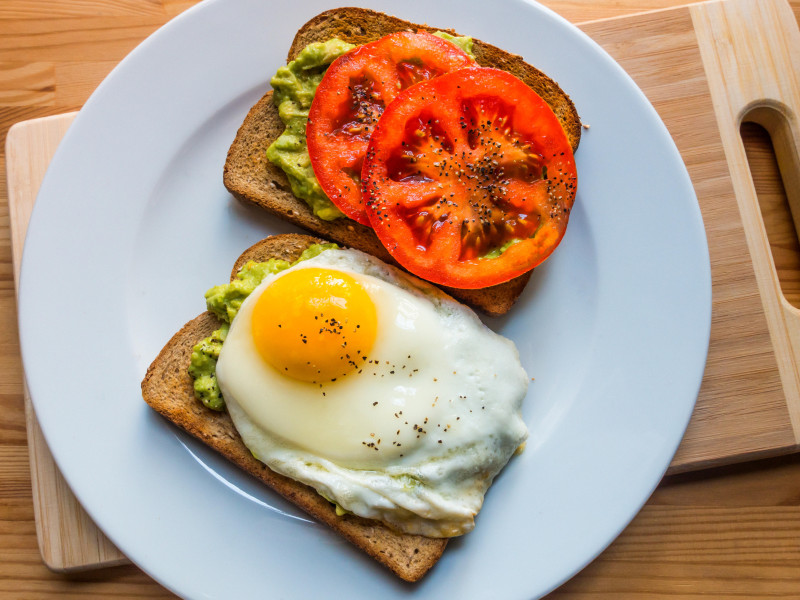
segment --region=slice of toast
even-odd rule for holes
[[[434,565],[443,553],[447,540],[399,533],[378,522],[349,514],[337,516],[335,507],[310,487],[274,472],[254,457],[243,443],[227,412],[218,412],[208,409],[194,396],[193,381],[188,371],[193,346],[219,328],[221,323],[212,313],[206,312],[189,322],[171,338],[150,366],[142,383],[143,398],[153,409],[251,474],[319,521],[324,523],[406,581],[417,581]],[[294,262],[309,245],[326,241],[304,235],[284,234],[267,238],[247,249],[235,263],[231,276],[231,281],[248,259],[260,262],[274,257]]]
[[[389,263],[396,264],[370,228],[345,218],[327,222],[316,217],[306,203],[292,194],[289,182],[282,170],[267,160],[265,151],[283,131],[284,126],[273,103],[271,89],[249,111],[228,152],[223,179],[225,187],[239,200],[257,205],[276,215],[325,238],[369,253]],[[361,44],[376,40],[392,32],[407,30],[445,31],[457,36],[452,30],[415,24],[392,16],[361,8],[339,8],[324,12],[310,20],[297,32],[286,59],[292,61],[308,44],[336,37],[352,44]],[[574,151],[578,147],[581,134],[581,122],[573,103],[556,82],[518,57],[479,40],[474,40],[473,51],[478,64],[503,69],[517,76],[544,99],[558,117]],[[508,311],[521,293],[530,277],[530,271],[508,282],[477,290],[458,289],[441,286],[448,294],[491,315],[500,315]]]

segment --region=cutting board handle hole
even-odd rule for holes
[[[800,310],[800,220],[800,161],[797,144],[796,125],[779,106],[758,106],[745,113],[740,129],[740,133],[745,149],[751,174],[757,174],[753,179],[762,218],[766,231],[777,276],[784,299]]]

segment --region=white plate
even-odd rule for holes
[[[154,413],[142,402],[139,385],[148,365],[175,330],[204,309],[203,293],[210,285],[226,281],[232,263],[242,250],[268,233],[288,231],[291,227],[234,201],[222,186],[222,165],[236,129],[284,59],[294,31],[311,16],[332,6],[323,0],[290,3],[258,0],[213,0],[194,7],[149,38],[116,68],[84,107],[59,148],[43,184],[30,225],[23,260],[20,299],[20,330],[25,369],[39,420],[59,466],[83,506],[118,547],[162,584],[182,595],[195,598],[439,598],[529,598],[546,593],[578,571],[618,535],[650,495],[670,461],[691,414],[703,372],[710,325],[710,268],[704,231],[695,195],[680,157],[656,113],[625,73],[594,43],[562,19],[538,6],[515,0],[369,2],[379,10],[465,32],[519,54],[554,77],[572,97],[588,129],[577,154],[580,186],[568,233],[553,257],[535,272],[518,305],[505,318],[486,320],[490,326],[515,340],[532,381],[523,412],[532,434],[526,453],[512,461],[490,491],[474,532],[451,543],[439,564],[418,585],[405,584]]]

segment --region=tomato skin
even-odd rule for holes
[[[362,170],[363,196],[371,226],[396,261],[412,273],[430,281],[455,288],[474,289],[499,284],[529,271],[548,257],[564,236],[577,187],[577,174],[570,144],[555,114],[536,93],[511,74],[496,69],[476,67],[460,70],[419,84],[399,94],[386,109],[372,135]]]
[[[346,215],[362,224],[370,225],[363,207],[360,175],[370,136],[382,112],[398,93],[416,83],[474,64],[473,59],[454,44],[426,32],[397,32],[373,42],[360,46],[336,59],[327,70],[316,91],[310,110],[306,133],[311,164],[322,189],[335,205]]]

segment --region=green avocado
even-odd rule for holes
[[[278,109],[280,118],[286,127],[284,131],[266,151],[267,158],[286,173],[294,195],[306,201],[317,217],[329,221],[344,216],[323,192],[314,174],[307,149],[306,128],[310,106],[317,88],[327,68],[333,60],[355,47],[338,39],[334,39],[324,42],[312,43],[302,50],[296,59],[278,70],[270,82],[274,90],[273,101]]]
[[[205,294],[207,309],[224,322],[230,323],[247,297],[261,282],[269,274],[277,273],[291,266],[287,261],[276,259],[269,259],[268,261],[259,263],[252,261],[247,262],[237,274],[236,279],[229,283],[212,287]]]
[[[327,250],[338,248],[335,243],[313,244],[307,248],[294,263],[278,259],[270,259],[265,262],[248,261],[237,274],[236,279],[229,283],[213,287],[205,293],[207,309],[224,322],[219,329],[193,347],[188,372],[194,380],[194,394],[205,406],[213,410],[221,411],[225,406],[215,373],[217,361],[231,323],[246,298],[254,291],[267,275],[277,273],[303,261],[314,257]]]
[[[474,59],[476,57],[473,53],[473,39],[468,36],[454,36],[446,32],[440,31],[433,32],[433,34],[454,44],[467,54]]]
[[[480,260],[488,259],[492,259],[499,258],[508,248],[522,240],[516,238],[507,241],[502,245],[491,250],[484,255],[479,257]]]
[[[344,216],[322,190],[313,172],[307,147],[306,128],[309,110],[317,88],[328,66],[337,58],[357,46],[335,38],[324,42],[317,42],[310,44],[300,52],[296,59],[279,69],[270,82],[274,90],[273,99],[285,128],[284,132],[270,145],[266,152],[267,159],[284,171],[290,183],[293,194],[307,203],[318,218],[330,221]],[[456,37],[437,30],[434,34],[456,45],[472,57],[472,39],[468,37]]]
[[[224,402],[217,381],[215,373],[216,364],[225,338],[230,326],[225,322],[221,328],[215,331],[209,336],[193,347],[189,369],[189,373],[194,380],[193,386],[195,396],[202,401],[205,406],[213,410],[220,411],[224,408]]]

